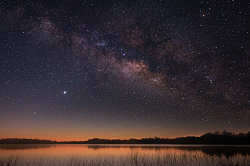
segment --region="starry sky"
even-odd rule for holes
[[[249,25],[250,15],[250,2],[234,0],[225,1],[213,0],[194,0],[190,1],[182,0],[148,0],[106,1],[96,0],[51,2],[53,1],[31,1],[8,1],[0,2],[0,102],[0,138],[32,138],[58,140],[86,140],[96,137],[100,138],[121,139],[153,137],[173,138],[184,136],[198,136],[205,133],[225,130],[237,133],[242,132],[248,132],[250,128],[250,49],[250,29]]]

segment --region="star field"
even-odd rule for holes
[[[250,125],[250,85],[249,36],[250,31],[248,23],[250,2],[233,0],[220,2],[212,0],[202,1],[163,1],[85,1],[56,3],[43,1],[5,2],[0,3],[0,31],[1,35],[0,46],[0,138],[18,137],[63,140],[85,140],[93,137],[120,139],[148,137],[175,137],[191,135],[199,135],[209,132],[227,130],[235,132],[248,132]]]

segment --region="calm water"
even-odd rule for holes
[[[250,165],[250,146],[206,146],[160,145],[70,145],[72,144],[64,145],[39,145],[0,145],[0,166],[5,165],[36,165],[43,166],[54,165],[52,166],[61,165],[89,165],[96,166],[94,165],[121,166],[137,166],[172,165],[203,165],[201,166],[210,165]]]

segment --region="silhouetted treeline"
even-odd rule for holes
[[[132,138],[128,140],[123,140],[117,139],[113,140],[107,139],[94,138],[87,141],[73,142],[60,142],[63,143],[73,143],[96,144],[212,144],[217,145],[215,144],[224,145],[250,145],[250,132],[246,133],[242,133],[236,134],[224,130],[223,132],[216,132],[212,133],[210,132],[205,134],[200,137],[196,137],[192,136],[175,138],[176,139],[162,138],[157,137],[153,138],[148,138],[134,139]]]
[[[53,144],[57,143],[56,141],[46,140],[33,139],[19,138],[5,138],[7,139],[2,139],[0,140],[0,144]]]
[[[190,136],[186,137],[181,137],[172,139],[166,138],[161,138],[157,137],[153,138],[148,138],[134,139],[132,138],[128,140],[112,139],[104,139],[96,138],[90,139],[87,141],[78,141],[60,142],[47,140],[29,139],[16,139],[18,138],[10,139],[4,139],[0,140],[0,144],[212,144],[217,145],[215,144],[222,145],[250,145],[250,132],[246,133],[242,133],[236,134],[224,130],[223,132],[216,132],[212,133],[210,132],[203,135],[199,137]]]

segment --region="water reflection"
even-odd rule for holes
[[[82,165],[75,162],[83,163],[86,165],[125,165],[156,165],[153,163],[157,162],[161,165],[222,165],[220,164],[229,165],[250,165],[250,146],[207,146],[173,145],[109,145],[79,144],[75,145],[71,144],[42,144],[18,145],[0,145],[0,165],[10,160],[14,160],[17,155],[20,159],[19,163],[27,164],[26,162],[32,163],[36,166],[38,161],[40,165],[67,165],[73,162],[77,165]]]
[[[0,151],[1,149],[4,150],[21,150],[34,149],[49,148],[57,146],[54,144],[0,144]]]
[[[68,145],[46,144],[2,144],[4,145],[0,145],[0,153],[2,149],[3,150],[23,150],[38,149],[36,150],[47,148],[56,148],[56,147],[61,149],[63,147],[64,150],[68,149],[68,151],[72,151],[72,149],[75,150],[79,148],[82,150],[86,150],[86,146],[89,150],[101,151],[100,150],[114,149],[121,150],[127,149],[133,151],[133,150],[144,151],[152,151],[175,150],[193,152],[202,152],[205,154],[212,156],[216,156],[220,157],[222,156],[231,157],[237,155],[241,155],[243,156],[250,155],[250,146],[203,146],[177,145]]]
[[[207,146],[203,145],[199,146],[181,145],[153,145],[149,146],[145,145],[120,145],[88,145],[88,148],[94,150],[116,148],[121,149],[128,148],[132,150],[136,149],[145,150],[151,150],[160,151],[164,149],[166,150],[169,149],[173,149],[185,151],[190,151],[188,152],[195,151],[199,151],[211,156],[219,156],[217,157],[225,156],[228,158],[237,155],[241,155],[243,156],[250,155],[250,146]]]

